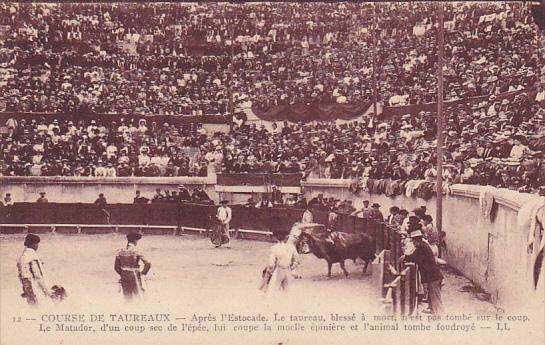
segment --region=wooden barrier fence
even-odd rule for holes
[[[377,252],[380,251],[373,263],[373,279],[375,283],[377,300],[380,308],[386,315],[411,315],[416,312],[417,304],[418,271],[416,264],[412,263],[402,262],[401,257],[403,255],[402,246],[402,238],[397,230],[382,223],[376,223],[375,236]]]

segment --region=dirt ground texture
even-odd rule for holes
[[[13,316],[38,317],[44,313],[98,313],[119,312],[169,313],[174,317],[190,318],[195,314],[235,312],[241,314],[274,313],[305,315],[355,312],[370,315],[376,314],[376,300],[371,298],[371,276],[362,274],[363,263],[347,261],[347,270],[352,274],[346,279],[338,265],[333,265],[333,278],[327,279],[327,263],[311,255],[304,255],[299,271],[303,279],[292,280],[289,291],[281,297],[268,297],[258,290],[261,279],[261,272],[267,262],[269,249],[273,243],[241,240],[232,240],[232,248],[214,248],[207,238],[194,235],[172,236],[145,235],[137,246],[153,265],[147,279],[146,298],[130,305],[124,302],[113,265],[116,251],[127,244],[123,234],[82,235],[43,234],[38,253],[43,262],[50,284],[60,284],[66,288],[70,298],[58,305],[44,304],[38,309],[30,309],[20,296],[21,288],[17,276],[16,261],[22,250],[24,235],[15,235],[0,235],[0,289],[2,345],[17,343],[9,340],[15,331],[11,324]],[[494,314],[494,306],[486,301],[486,294],[475,292],[468,280],[445,269],[445,284],[443,288],[443,299],[447,313]],[[274,343],[269,336],[255,334],[222,339],[221,343],[244,343],[245,336],[254,343]],[[44,344],[64,343],[63,336],[28,331],[28,335],[18,333],[18,338],[40,336]],[[152,338],[154,344],[171,343],[172,335],[162,333]],[[180,344],[201,343],[198,336],[187,335]],[[88,338],[76,341],[78,345],[96,343]],[[124,335],[117,339],[124,344],[133,335]],[[286,335],[292,343],[297,343],[298,335]],[[315,339],[324,340],[328,335],[315,333]],[[218,343],[211,338],[209,343]],[[108,343],[114,343],[111,337]]]

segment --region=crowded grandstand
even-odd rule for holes
[[[300,173],[302,178],[354,179],[354,188],[373,188],[373,181],[393,181],[402,193],[408,180],[436,181],[436,109],[437,17],[433,3],[327,3],[47,4],[0,4],[0,107],[3,129],[0,144],[0,175],[5,176],[210,176],[220,173]],[[522,3],[445,4],[445,40],[444,89],[446,132],[443,174],[446,183],[492,185],[536,194],[545,183],[545,110],[543,34],[538,32],[528,8]],[[210,116],[230,124],[228,130],[214,131],[202,124]],[[377,114],[370,111],[377,100],[383,110]],[[190,122],[176,120],[180,117],[204,119]],[[378,82],[373,88],[373,71]]]

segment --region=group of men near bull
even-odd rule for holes
[[[422,285],[422,300],[427,300],[429,308],[424,311],[434,314],[443,314],[443,307],[441,295],[441,287],[443,283],[443,276],[438,265],[446,263],[439,256],[439,249],[443,241],[442,237],[433,225],[433,218],[427,214],[424,205],[413,210],[413,215],[409,216],[407,211],[405,216],[398,217],[399,208],[394,206],[390,210],[390,215],[385,219],[379,209],[381,205],[374,203],[369,207],[370,202],[365,199],[362,209],[353,212],[352,215],[362,214],[363,218],[374,219],[380,222],[384,221],[386,224],[394,226],[398,220],[400,226],[398,230],[403,237],[403,248],[404,254],[401,259],[407,262],[412,262],[416,263],[418,268]],[[301,223],[304,224],[313,222],[313,214],[308,206],[303,215]],[[329,229],[329,235],[326,241],[333,245],[335,244],[335,238],[337,234],[333,229]],[[335,222],[335,214],[330,213],[329,222],[330,225]]]

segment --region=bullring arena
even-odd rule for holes
[[[545,217],[545,42],[542,2],[469,3],[255,2],[185,3],[0,3],[0,345],[39,344],[207,344],[458,343],[543,344],[545,303],[544,227]]]
[[[22,203],[19,209],[32,224],[4,224],[1,240],[1,254],[3,326],[7,327],[12,320],[4,317],[25,309],[25,299],[19,298],[20,290],[15,264],[25,232],[39,233],[42,239],[40,252],[51,283],[63,285],[69,293],[69,299],[58,305],[45,305],[31,312],[38,317],[48,312],[63,313],[101,313],[110,310],[114,313],[141,311],[146,313],[167,311],[181,318],[190,318],[192,314],[217,315],[235,310],[242,315],[278,312],[302,316],[361,312],[370,315],[401,315],[399,302],[396,310],[387,308],[381,291],[380,264],[371,265],[368,274],[362,274],[363,262],[346,261],[350,277],[345,277],[337,263],[333,267],[333,277],[327,278],[327,263],[311,254],[303,255],[299,271],[302,278],[293,280],[288,293],[282,296],[267,296],[260,291],[261,271],[267,264],[269,249],[273,241],[272,234],[280,228],[288,229],[292,219],[298,218],[302,211],[278,209],[283,221],[275,218],[273,210],[251,210],[232,204],[233,211],[242,217],[234,221],[232,248],[214,248],[208,237],[209,213],[218,206],[198,205],[177,205],[156,203],[147,205],[110,204],[111,224],[124,218],[126,223],[139,221],[130,216],[142,211],[127,211],[135,207],[146,207],[149,211],[162,210],[160,218],[147,216],[147,225],[84,224],[70,225],[54,219],[62,217],[61,208],[71,207],[81,209],[71,221],[76,223],[78,215],[102,223],[101,212],[91,204],[56,204],[40,205]],[[472,281],[454,266],[476,269],[471,261],[456,261],[456,255],[469,255],[464,248],[455,249],[458,236],[462,241],[467,235],[464,231],[475,232],[474,224],[463,226],[466,219],[458,216],[452,218],[447,215],[446,224],[458,224],[456,232],[449,232],[448,253],[444,257],[450,265],[442,270],[445,277],[443,292],[444,307],[453,315],[492,315],[500,310],[509,314],[528,313],[521,302],[531,294],[538,297],[540,293],[531,286],[517,296],[510,284],[502,285],[500,275],[489,277],[484,281],[497,289],[483,290],[476,279]],[[139,246],[153,266],[145,281],[146,295],[136,306],[124,303],[113,265],[114,253],[126,243],[124,233],[138,231],[144,234]],[[479,203],[462,185],[444,201],[454,209],[464,209],[468,218],[472,213],[479,220],[478,209],[466,209],[466,203]],[[293,342],[306,341],[314,336],[318,339],[335,339],[334,333],[322,332],[312,335],[286,331],[282,337]],[[308,180],[306,190],[315,193],[349,193],[342,185],[323,187],[317,180],[312,188]],[[408,207],[423,203],[431,208],[434,199],[426,201],[398,196],[393,202]],[[262,339],[265,344],[270,338],[260,333],[248,334],[232,333],[234,339]],[[504,222],[510,213],[515,221],[517,214],[504,205],[497,211],[496,220]],[[357,232],[371,226],[371,222],[349,223],[349,215],[343,225]],[[69,339],[76,335],[65,332],[61,335],[46,335],[47,339]],[[122,182],[102,186],[101,191],[125,187]],[[184,336],[197,342],[203,336],[186,332]],[[384,205],[389,198],[371,195],[372,199]],[[411,315],[421,315],[426,304],[420,304]],[[22,188],[43,188],[27,182]],[[161,334],[159,338],[169,343],[169,335]],[[494,223],[480,220],[480,226],[485,227]],[[17,218],[17,209],[13,207],[12,220]],[[326,216],[315,210],[315,219]],[[82,187],[67,185],[60,190]],[[128,336],[124,333],[118,340],[123,341]],[[189,208],[189,212],[180,212],[180,208]],[[85,199],[85,194],[77,193],[81,199]],[[165,216],[172,211],[176,212],[174,216]],[[506,264],[502,259],[494,264]],[[15,182],[11,190],[17,191]],[[28,333],[30,340],[36,335]]]

